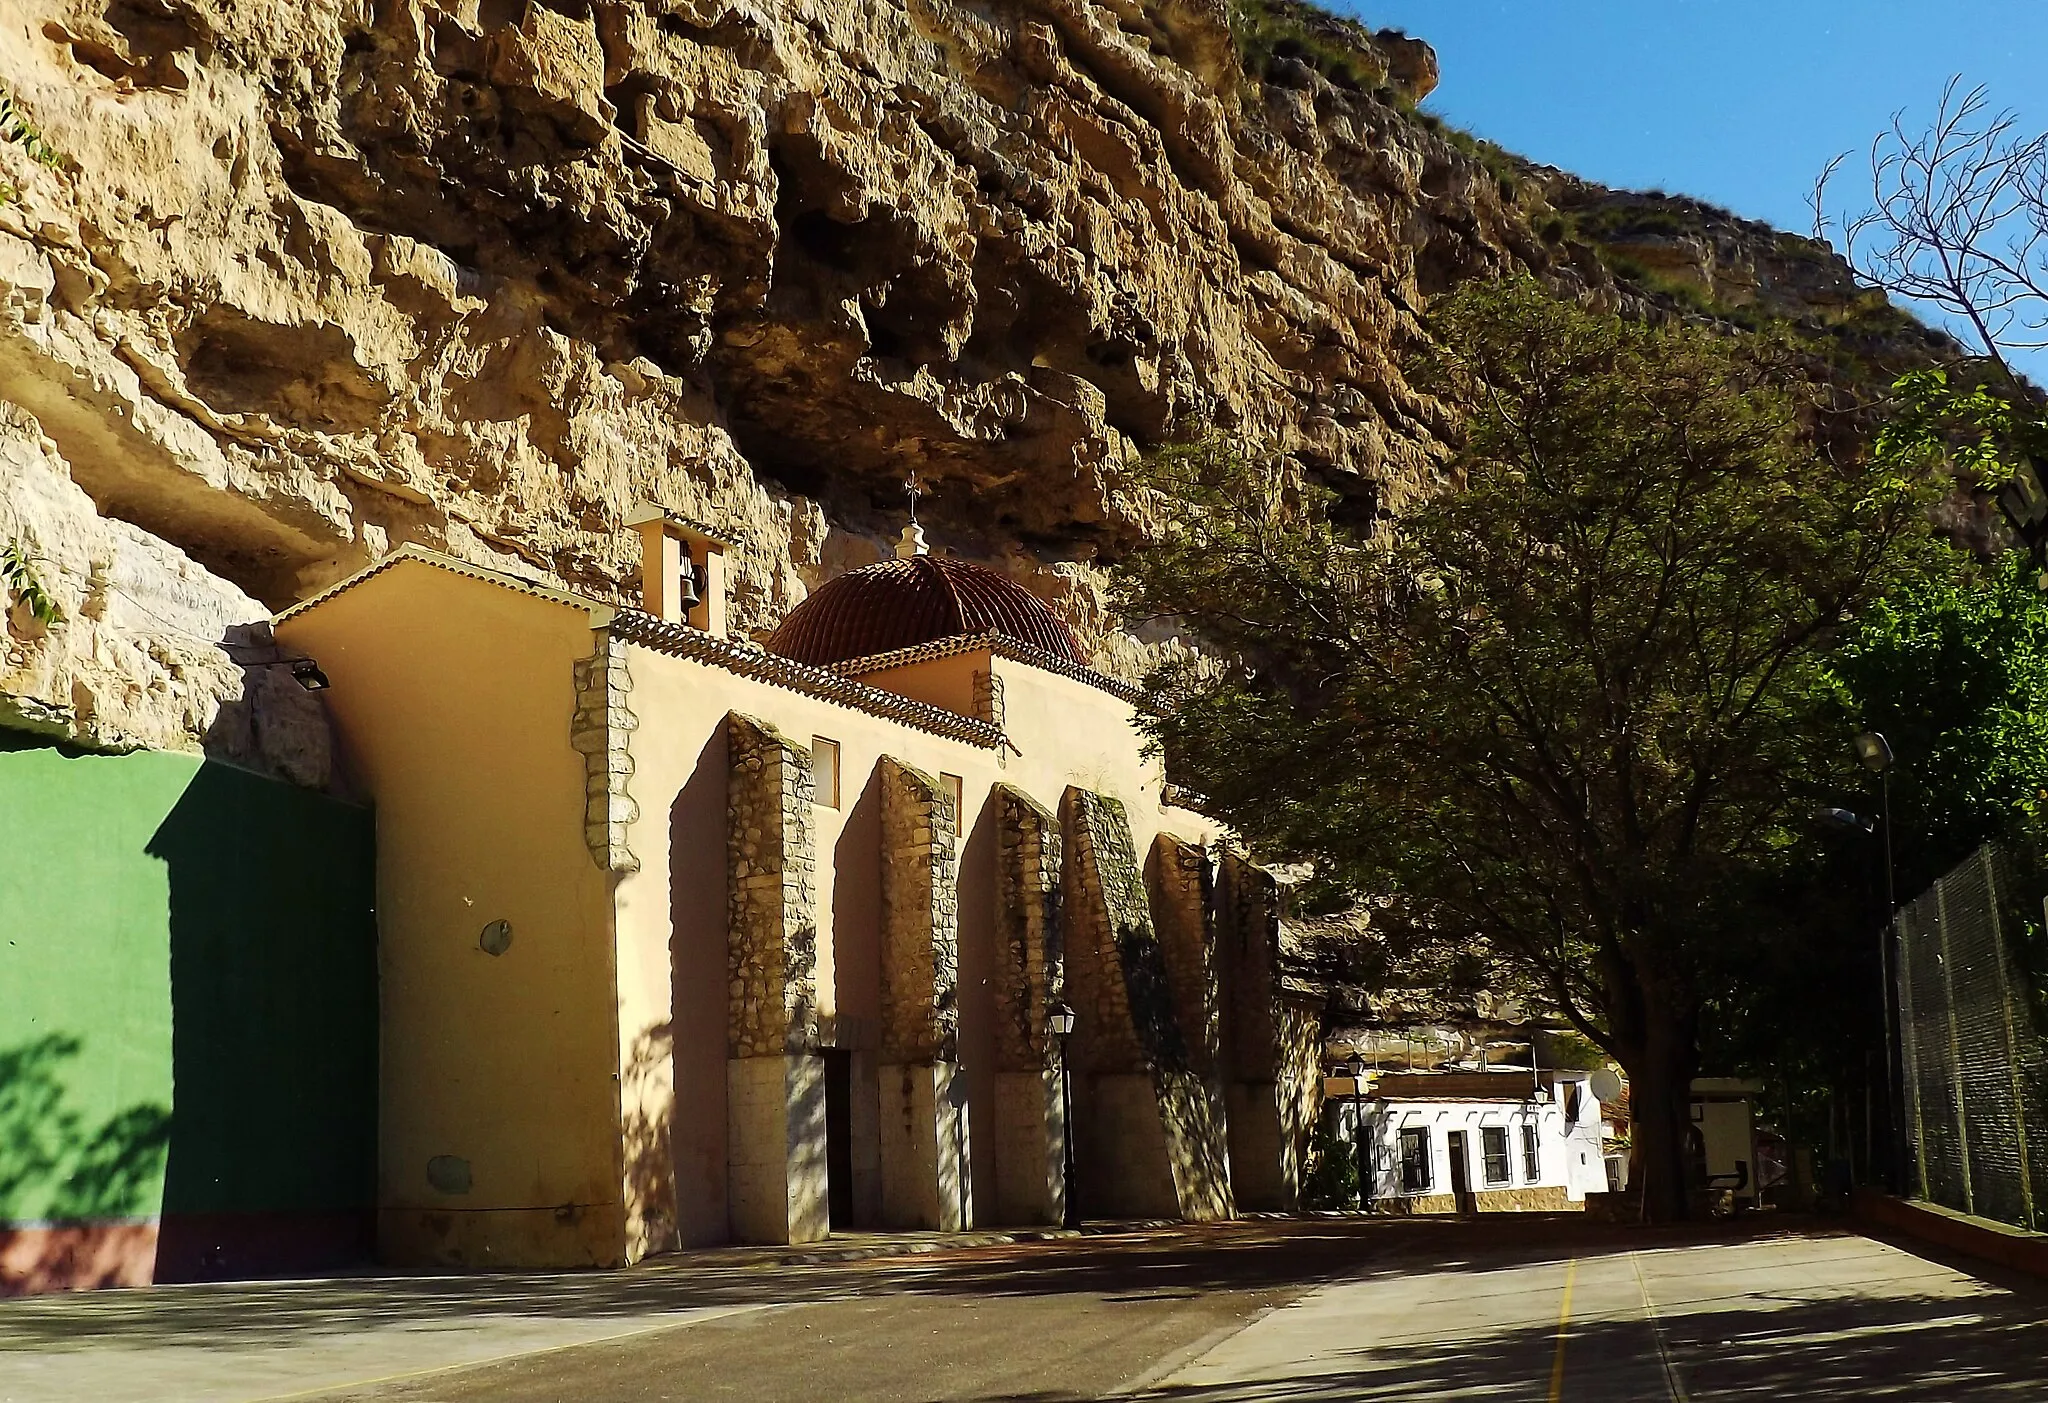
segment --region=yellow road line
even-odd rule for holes
[[[1562,1396],[1565,1362],[1565,1350],[1570,1317],[1572,1294],[1576,1271],[1576,1258],[1568,1262],[1559,1314],[1548,1398],[1548,1403],[1558,1403]]]

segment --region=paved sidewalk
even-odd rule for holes
[[[1131,1395],[1184,1403],[1498,1399],[1588,1403],[1689,1403],[1756,1398],[1921,1400],[1968,1403],[2047,1398],[2048,1292],[2042,1284],[1888,1245],[1831,1223],[1770,1220],[1653,1230],[1590,1223],[1578,1215],[1495,1215],[1481,1220],[1304,1218],[1153,1228],[1017,1243],[1007,1234],[854,1238],[802,1249],[731,1249],[661,1258],[626,1271],[352,1279],[177,1287],[0,1302],[0,1403],[243,1403],[291,1398],[328,1403],[707,1403],[1065,1403]]]
[[[2047,1295],[2033,1282],[1998,1284],[1869,1238],[1837,1234],[1633,1249],[1603,1244],[1538,1260],[1492,1253],[1434,1270],[1418,1261],[1411,1272],[1327,1285],[1266,1316],[1160,1382],[1146,1397],[1182,1403],[1349,1403],[1511,1399],[1582,1403],[1702,1403],[1722,1399],[2034,1400],[2048,1395],[2041,1360],[2048,1341],[2042,1322]]]
[[[198,1284],[0,1300],[0,1403],[237,1403],[306,1396],[713,1320],[796,1302],[832,1299],[870,1283],[873,1274],[845,1275],[851,1268],[1032,1243],[1115,1237],[1171,1238],[1177,1226],[1147,1222],[998,1232],[847,1234],[799,1247],[728,1248],[668,1255],[619,1272],[364,1275],[341,1278]]]

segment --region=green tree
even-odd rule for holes
[[[1746,904],[1806,828],[1822,777],[1843,767],[1826,657],[1845,623],[1886,590],[1925,537],[1926,492],[1914,478],[1867,460],[1839,463],[1814,441],[1789,359],[1772,345],[1687,328],[1634,325],[1553,300],[1532,282],[1461,289],[1431,315],[1435,352],[1416,368],[1419,381],[1467,412],[1448,490],[1426,496],[1385,532],[1365,534],[1342,498],[1215,441],[1160,455],[1154,485],[1179,503],[1160,543],[1135,555],[1119,578],[1127,618],[1176,618],[1224,661],[1170,666],[1152,680],[1160,711],[1149,724],[1172,769],[1266,856],[1313,863],[1323,878],[1366,896],[1388,947],[1446,970],[1462,966],[1549,1006],[1628,1071],[1646,1212],[1661,1220],[1685,1215],[1682,1143],[1703,1007],[1741,963],[1731,955],[1752,925]]]
[[[1961,551],[1947,551],[1866,611],[1831,660],[1839,685],[1840,737],[1869,728],[1884,732],[1899,757],[1889,776],[1897,896],[1908,901],[1987,840],[2000,839],[2027,870],[2035,866],[2048,799],[2048,606],[2025,556],[2009,551],[1985,563]],[[1762,944],[1740,999],[1725,1002],[1717,1027],[1716,1054],[1735,1068],[1767,1078],[1787,1101],[1788,1120],[1819,1141],[1830,1090],[1841,1105],[1883,1107],[1884,1073],[1879,931],[1887,908],[1881,831],[1821,828],[1783,873],[1768,907],[1776,936]],[[1826,801],[1873,821],[1881,809],[1875,776],[1864,775]]]
[[[12,593],[28,610],[32,617],[46,625],[55,623],[60,614],[56,603],[44,587],[28,556],[16,542],[0,542],[0,588]]]
[[[2024,555],[2009,551],[1981,568],[1958,553],[1953,566],[1908,583],[1872,606],[1833,664],[1856,724],[1884,732],[1900,758],[1890,778],[1900,898],[1910,898],[1987,839],[2018,836],[2034,829],[2048,791],[2048,604]]]

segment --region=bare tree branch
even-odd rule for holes
[[[1963,91],[1960,77],[1949,80],[1930,125],[1915,132],[1900,111],[1870,147],[1868,204],[1858,213],[1831,214],[1827,195],[1848,154],[1835,157],[1822,171],[1809,198],[1816,238],[1833,239],[1859,276],[1877,289],[1925,306],[1968,328],[1978,353],[1997,367],[2013,387],[2035,396],[2013,367],[2013,353],[2048,348],[2048,133],[2028,135],[2011,109],[1992,112],[1983,86]]]

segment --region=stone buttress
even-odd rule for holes
[[[1214,871],[1209,851],[1163,832],[1156,836],[1147,866],[1147,879],[1176,1022],[1183,1038],[1190,1073],[1198,1080],[1210,1120],[1222,1143],[1227,1144],[1227,1117],[1222,1075],[1221,1014]],[[1228,1154],[1220,1158],[1222,1215],[1235,1211],[1229,1186]]]
[[[727,719],[730,772],[728,794],[728,1123],[729,1213],[733,1237],[740,1242],[797,1243],[821,1239],[828,1231],[826,1112],[815,969],[817,937],[810,751],[763,723],[732,712]]]
[[[1230,1157],[1238,1206],[1251,1211],[1293,1211],[1298,1208],[1304,1156],[1319,1104],[1321,1085],[1321,1026],[1314,1010],[1288,999],[1279,973],[1280,893],[1273,876],[1239,855],[1225,851],[1218,879],[1218,956],[1223,1024],[1221,1069],[1228,1114]]]
[[[1094,1215],[1212,1219],[1230,1213],[1226,1132],[1216,1120],[1175,1015],[1173,995],[1126,812],[1118,800],[1069,787],[1060,807],[1065,844],[1066,969],[1069,995],[1078,1015],[1074,1041],[1078,1190],[1083,1211]]]
[[[885,1227],[959,1231],[973,1225],[966,1082],[958,1061],[957,805],[949,792],[931,777],[886,755],[880,760],[882,846],[881,1037],[878,1057],[883,1221]]]
[[[1064,1221],[1066,1204],[1064,1164],[1067,1129],[1061,1083],[1060,1047],[1048,1028],[1048,1007],[1066,997],[1062,950],[1061,897],[1063,843],[1057,819],[1022,791],[999,784],[995,793],[999,815],[996,896],[994,1221],[1003,1224],[1057,1224]]]

